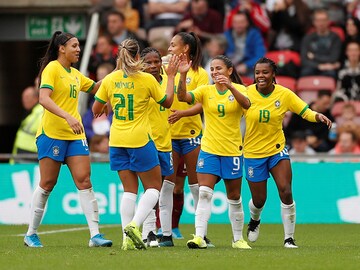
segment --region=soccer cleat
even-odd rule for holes
[[[159,240],[163,235],[162,230],[160,227],[157,232],[157,235],[156,235]]]
[[[123,241],[123,243],[121,249],[124,250],[136,250],[136,248],[133,242],[130,238],[126,236]]]
[[[113,243],[112,242],[111,240],[105,239],[103,234],[97,234],[89,240],[89,247],[111,247]]]
[[[251,248],[245,240],[241,239],[242,240],[239,240],[235,242],[232,243],[232,247],[235,249],[251,249]]]
[[[159,243],[158,242],[155,234],[153,233],[155,232],[150,231],[147,237],[146,243],[147,247],[159,247]]]
[[[194,237],[193,239],[188,241],[187,244],[188,248],[193,249],[203,249],[207,248],[207,245],[205,241],[202,237],[193,235]]]
[[[258,239],[259,235],[260,225],[260,220],[256,221],[251,218],[249,224],[248,223],[247,235],[248,239],[250,242],[254,242]]]
[[[125,226],[124,231],[127,236],[132,240],[134,244],[137,249],[146,249],[146,246],[142,239],[142,236],[140,231],[136,225],[135,222],[132,222]]]
[[[212,248],[216,247],[215,246],[211,241],[210,239],[205,236],[204,235],[204,239],[207,245],[207,247]]]
[[[24,240],[24,244],[25,246],[39,248],[44,246],[41,244],[39,236],[37,234],[33,234],[29,236],[25,235]]]
[[[295,244],[295,240],[292,238],[287,238],[284,242],[284,247],[287,248],[297,248],[299,247]]]
[[[173,228],[172,231],[172,237],[175,239],[184,239],[184,238],[180,231],[178,227],[177,228]]]
[[[173,247],[174,245],[173,240],[171,234],[170,236],[166,236],[164,235],[160,238],[159,242],[159,246],[162,247]]]

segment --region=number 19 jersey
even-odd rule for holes
[[[249,109],[245,111],[246,129],[244,141],[244,158],[262,158],[272,156],[282,151],[285,145],[285,138],[282,127],[283,120],[286,112],[290,111],[297,114],[310,121],[315,122],[315,113],[309,109],[307,104],[302,100],[292,91],[278,84],[274,84],[275,88],[270,94],[264,95],[257,91],[256,84],[248,86],[248,96],[251,102],[251,105]]]

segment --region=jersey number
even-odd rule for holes
[[[224,117],[225,115],[225,106],[222,104],[218,104],[218,110],[219,114],[218,117]]]
[[[270,111],[266,110],[260,110],[259,113],[260,113],[259,118],[259,122],[262,123],[268,123],[270,119]]]
[[[77,96],[76,85],[70,85],[70,98],[76,98]]]
[[[126,117],[127,116],[123,116],[119,115],[119,110],[121,109],[125,109],[127,105],[128,116],[128,120],[134,120],[134,105],[133,94],[128,94],[127,96],[127,100],[123,94],[114,94],[114,95],[115,98],[119,98],[119,102],[115,105],[115,113],[116,119],[123,120],[127,120]]]

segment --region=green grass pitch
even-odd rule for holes
[[[105,233],[106,237],[113,240],[114,244],[112,248],[88,248],[89,231],[82,225],[41,225],[40,230],[40,237],[44,247],[40,249],[28,248],[23,245],[23,235],[26,230],[26,226],[16,226],[0,225],[0,269],[8,270],[13,269],[48,269],[52,270],[79,269],[125,269],[162,269],[166,270],[191,269],[207,270],[212,269],[222,270],[229,269],[237,270],[268,269],[285,269],[289,270],[304,269],[339,269],[343,270],[360,269],[360,224],[300,224],[296,226],[296,232],[295,236],[299,249],[284,249],[283,244],[283,229],[281,224],[262,224],[258,241],[250,244],[253,250],[235,250],[231,248],[231,228],[229,224],[210,224],[208,230],[208,236],[217,247],[200,250],[191,250],[186,247],[186,242],[194,231],[194,225],[181,225],[181,230],[185,238],[184,240],[174,240],[176,247],[164,248],[151,248],[139,251],[121,251],[121,226],[103,226],[100,232]],[[80,227],[80,229],[71,231],[71,229]]]

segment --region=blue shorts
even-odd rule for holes
[[[290,157],[287,148],[285,147],[281,152],[272,156],[264,158],[244,158],[245,169],[246,175],[247,180],[253,182],[260,182],[266,180],[270,177],[270,171],[273,167],[277,165],[280,160],[288,159],[289,161]]]
[[[200,135],[198,136],[193,138],[183,139],[172,139],[172,147],[173,151],[174,151],[180,154],[180,155],[184,155],[192,151],[198,147],[199,145],[200,147],[202,135]]]
[[[172,152],[160,152],[159,150],[158,154],[161,170],[161,175],[164,176],[169,176],[173,174],[174,172],[173,163]]]
[[[109,147],[110,168],[114,171],[129,170],[136,172],[143,172],[148,171],[153,168],[159,164],[158,152],[153,141],[149,141],[145,146],[137,148],[113,147]]]
[[[243,176],[243,156],[221,156],[207,153],[201,150],[200,151],[197,164],[196,172],[200,173],[216,175],[225,180],[232,179],[237,179]]]
[[[84,155],[87,156],[89,155],[89,148],[86,139],[76,140],[62,140],[54,139],[50,138],[44,134],[42,134],[36,138],[36,143],[38,150],[38,159],[40,160],[47,157],[60,162],[64,162],[67,157]]]

